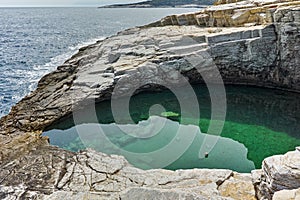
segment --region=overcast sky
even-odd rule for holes
[[[15,6],[95,6],[111,4],[120,3],[124,3],[139,2],[144,0],[0,0],[0,7]]]

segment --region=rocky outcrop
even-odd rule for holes
[[[299,7],[294,7],[296,8],[291,7],[289,12],[285,8],[280,8],[274,12],[274,20],[276,25],[276,29],[278,40],[278,49],[279,53],[278,62],[280,62],[280,66],[278,69],[278,74],[285,74],[285,76],[278,76],[277,78],[285,85],[293,85],[298,90],[300,90],[300,73],[299,71],[300,61],[299,57],[300,53],[300,12]],[[291,79],[285,77],[287,77],[294,77]]]
[[[300,45],[299,41],[300,19],[300,10],[299,1],[247,1],[211,7],[198,13],[166,18],[149,26],[130,29],[89,46],[83,48],[55,71],[40,79],[37,89],[12,108],[10,114],[0,119],[0,198],[29,198],[61,199],[66,197],[83,198],[138,198],[143,194],[148,197],[194,199],[203,199],[212,197],[216,199],[255,199],[250,174],[240,174],[227,170],[198,170],[176,171],[157,170],[143,171],[132,167],[121,157],[86,151],[79,153],[68,152],[58,148],[49,146],[45,138],[39,135],[48,126],[82,108],[91,102],[97,102],[111,98],[112,94],[117,92],[120,96],[129,94],[132,88],[137,88],[136,92],[160,89],[159,84],[165,84],[169,86],[178,86],[184,82],[179,75],[184,75],[191,82],[203,82],[202,74],[211,78],[207,81],[214,82],[215,74],[211,73],[214,66],[218,69],[225,83],[253,85],[278,88],[300,92]],[[294,152],[281,156],[270,157],[264,161],[262,170],[253,172],[253,176],[257,197],[270,199],[274,192],[276,197],[283,194],[277,191],[284,189],[289,190],[299,187],[299,152]],[[121,87],[114,92],[116,86]]]
[[[274,156],[267,158],[263,161],[262,170],[258,172],[258,176],[255,174],[256,180],[253,182],[256,182],[256,188],[258,192],[258,197],[263,198],[271,199],[272,195],[276,192],[282,190],[288,190],[300,188],[300,149],[299,147],[293,152],[289,152],[284,155],[280,155]],[[281,196],[290,192],[286,191],[281,193],[277,193],[276,198],[279,199],[283,197]],[[292,193],[286,196],[292,196]],[[297,192],[294,190],[296,197]]]
[[[300,199],[300,189],[296,189],[292,190],[282,190],[275,193],[273,197],[274,200],[296,200]]]
[[[299,195],[299,190],[287,190],[279,191],[285,188],[297,188],[299,185],[299,168],[300,151],[290,152],[281,156],[274,156],[266,159],[262,170],[257,171],[259,176],[247,174],[242,174],[227,170],[196,169],[171,171],[162,169],[150,170],[145,171],[131,166],[122,156],[108,155],[90,150],[83,151],[79,153],[74,153],[50,146],[39,147],[39,148],[6,164],[1,166],[0,177],[2,178],[0,188],[0,195],[1,199],[91,199],[126,199],[130,200],[139,199],[210,199],[248,199],[246,200],[256,199],[255,191],[252,182],[252,178],[257,178],[255,181],[259,180],[260,185],[256,185],[256,187],[265,187],[259,189],[260,192],[266,189],[272,188],[275,193],[274,199],[288,199],[286,197],[293,199]],[[271,199],[270,191],[266,191],[262,197],[262,193],[258,193],[260,199]],[[272,184],[272,186],[266,186],[266,184]]]
[[[147,26],[155,26],[178,25],[195,25],[207,27],[223,27],[244,26],[248,26],[261,25],[270,23],[274,22],[273,15],[276,10],[282,8],[286,9],[286,7],[291,6],[295,6],[300,5],[300,1],[290,0],[272,0],[268,1],[258,0],[245,0],[247,1],[233,0],[226,1],[221,0],[216,2],[216,6],[210,7],[195,13],[184,14],[180,15],[174,15],[166,17],[161,20]]]
[[[211,199],[212,196],[216,199],[233,199],[231,197],[238,199],[255,199],[255,192],[252,184],[250,175],[237,174],[229,170],[216,170],[200,169],[169,171],[160,169],[144,171],[133,167],[121,156],[111,156],[91,150],[84,151],[77,154],[69,152],[53,147],[48,146],[17,159],[3,166],[0,172],[0,177],[5,177],[1,182],[1,184],[10,186],[0,186],[0,195],[1,199],[8,197],[25,198],[52,199],[81,199],[85,198],[92,199],[126,199],[130,200],[143,198],[144,199]],[[43,154],[46,150],[47,154]],[[235,188],[239,190],[231,190]]]
[[[76,104],[81,103],[89,99],[99,101],[110,98],[112,92],[116,84],[120,79],[125,82],[129,80],[137,80],[123,85],[125,95],[126,89],[134,87],[146,78],[140,76],[146,76],[149,80],[154,77],[158,77],[157,81],[167,81],[172,86],[181,82],[172,71],[176,70],[188,77],[190,82],[202,82],[201,77],[193,65],[193,59],[198,64],[202,64],[202,71],[209,71],[211,66],[217,66],[225,83],[255,85],[279,88],[299,92],[300,88],[299,79],[299,18],[299,7],[292,6],[275,11],[273,17],[275,22],[271,24],[250,27],[212,28],[206,28],[194,26],[172,26],[141,28],[136,28],[121,32],[117,35],[84,48],[80,49],[79,53],[67,61],[54,72],[47,75],[40,80],[37,90],[13,107],[9,115],[1,119],[0,132],[2,134],[32,131],[40,131],[49,125],[72,112]],[[152,86],[146,85],[139,90],[156,89]]]

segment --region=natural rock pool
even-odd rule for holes
[[[50,143],[72,151],[88,148],[93,148],[99,151],[110,154],[123,154],[131,164],[144,169],[157,168],[163,166],[167,169],[206,168],[226,168],[241,172],[248,172],[256,168],[261,168],[262,159],[272,155],[285,153],[300,145],[300,94],[271,89],[243,86],[226,86],[227,104],[227,112],[225,124],[221,136],[212,151],[204,157],[199,156],[199,152],[209,126],[211,111],[211,102],[207,88],[202,84],[193,86],[198,99],[201,117],[200,119],[182,118],[179,103],[173,93],[167,90],[160,92],[143,92],[131,98],[130,103],[130,113],[135,124],[129,124],[127,119],[116,124],[112,113],[110,100],[99,103],[94,107],[87,108],[80,112],[81,120],[75,124],[72,116],[47,128],[43,134],[50,137]],[[172,144],[179,149],[187,143],[189,138],[194,138],[186,150],[182,147],[183,154],[179,156],[164,147]],[[164,112],[149,112],[150,108],[157,103],[165,108]],[[96,107],[97,123],[89,116]],[[175,156],[177,161],[171,162]]]

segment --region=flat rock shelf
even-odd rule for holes
[[[43,77],[39,82],[37,89],[14,106],[9,114],[0,119],[0,198],[13,199],[35,198],[42,199],[142,199],[226,199],[284,199],[284,197],[299,198],[300,190],[300,148],[292,149],[298,143],[297,130],[279,128],[283,122],[298,130],[299,117],[295,114],[297,102],[282,107],[278,103],[263,104],[270,95],[272,100],[294,96],[276,90],[269,92],[264,90],[264,98],[251,99],[251,90],[246,89],[245,99],[233,104],[243,110],[231,108],[226,120],[221,140],[233,142],[234,146],[245,147],[241,154],[250,167],[236,170],[247,171],[260,165],[255,159],[264,159],[257,155],[278,153],[268,150],[283,145],[287,138],[292,138],[290,151],[265,158],[262,162],[261,169],[253,170],[249,173],[239,173],[229,169],[196,169],[176,170],[156,169],[144,170],[131,166],[123,156],[106,154],[89,149],[78,152],[74,152],[50,145],[46,137],[42,137],[42,132],[48,127],[68,117],[88,108],[91,102],[102,102],[112,99],[118,84],[122,88],[116,93],[126,96],[132,88],[139,88],[135,94],[146,91],[162,91],[162,88],[149,83],[141,87],[140,82],[154,80],[158,83],[166,82],[174,88],[182,86],[182,80],[187,80],[191,83],[203,83],[206,76],[214,80],[220,76],[225,84],[244,85],[252,85],[300,93],[300,36],[300,0],[258,0],[230,1],[218,1],[218,5],[209,7],[198,12],[180,15],[170,16],[146,26],[129,29],[83,48],[53,72]],[[163,110],[161,106],[153,106],[141,115],[143,108],[148,106],[143,106],[136,114],[132,112],[133,126],[151,124],[151,121],[164,121],[172,128],[176,126],[195,131],[196,135],[205,134],[208,123],[213,123],[205,115],[205,109],[199,121],[192,117],[182,117],[194,112],[186,113],[171,109]],[[258,112],[251,115],[246,124],[242,120],[248,108],[238,102],[247,102],[249,113],[256,111],[251,105],[263,105]],[[118,145],[132,151],[139,150],[127,144],[125,138]],[[198,158],[210,160],[214,157],[212,152],[208,155],[198,154]],[[244,138],[241,130],[250,124],[250,133]],[[253,152],[250,147],[255,144],[266,149]],[[273,142],[268,144],[260,136],[267,134]],[[126,125],[131,124],[125,121],[118,127],[127,130]],[[184,136],[177,141],[175,137],[174,143],[190,138]],[[149,159],[143,168],[149,168],[148,164],[154,164]],[[110,120],[106,125],[113,126],[115,122]],[[133,142],[143,146],[141,139]],[[172,168],[180,168],[172,164],[165,167]],[[86,129],[79,119],[78,126]],[[257,137],[255,142],[251,142],[253,134]],[[213,74],[214,69],[219,70],[219,75]],[[134,136],[141,133],[128,131]],[[201,69],[196,69],[194,64],[198,64]],[[91,122],[99,125],[98,119]],[[67,129],[73,126],[68,126],[60,129]],[[185,79],[179,79],[182,74]],[[262,112],[266,109],[268,113]]]

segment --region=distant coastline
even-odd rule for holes
[[[173,2],[168,1],[153,0],[149,1],[145,1],[136,3],[122,4],[116,4],[101,6],[97,8],[204,8],[210,5],[212,5],[212,2],[208,0],[209,1],[197,0],[195,1],[185,0]]]

